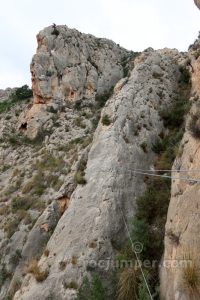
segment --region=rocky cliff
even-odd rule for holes
[[[174,159],[175,147],[178,148],[181,137],[177,138],[177,126],[184,126],[184,114],[188,111],[179,108],[188,103],[192,103],[191,114],[196,114],[198,99],[198,40],[188,53],[180,53],[174,49],[154,50],[150,48],[141,53],[127,51],[109,40],[96,38],[62,26],[54,25],[43,30],[37,35],[38,47],[31,64],[33,98],[25,101],[2,100],[0,139],[0,159],[1,163],[0,176],[0,249],[1,253],[0,300],[9,297],[15,299],[77,299],[77,291],[86,277],[92,282],[93,274],[99,274],[107,289],[106,299],[113,299],[110,274],[115,271],[112,263],[121,252],[128,238],[124,219],[132,231],[131,223],[132,217],[138,218],[138,201],[149,188],[150,175],[145,172],[162,168],[164,159],[168,163],[167,168],[171,167],[170,163]],[[164,259],[177,256],[175,250],[184,241],[182,251],[191,241],[191,233],[196,239],[198,228],[198,184],[178,180],[172,181],[172,192],[166,228],[165,249]],[[198,140],[192,136],[191,131],[186,129],[178,156],[179,169],[198,169]],[[164,268],[161,272],[161,288],[164,299],[191,299],[189,298],[176,298],[179,274]],[[163,211],[159,219],[149,222],[148,227],[153,237],[163,240],[164,224],[167,212],[157,203],[158,207],[152,207],[151,216],[158,210]],[[161,142],[170,144],[170,154],[163,150],[158,152]],[[192,96],[189,102],[190,86],[189,71],[192,75],[193,91]],[[181,242],[172,245],[169,236],[178,236]],[[194,199],[189,211],[187,207],[190,198]],[[149,210],[151,203],[147,201],[145,210]],[[175,104],[177,111],[170,117]],[[190,222],[192,210],[195,215]],[[178,168],[176,159],[173,168]],[[175,177],[181,177],[180,173],[175,173]],[[162,194],[160,201],[166,197]],[[140,295],[140,299],[147,299]]]
[[[192,89],[190,101],[191,103],[191,108],[186,120],[185,132],[181,144],[181,154],[176,159],[173,166],[173,176],[177,179],[172,181],[171,196],[166,226],[165,243],[164,262],[161,273],[161,283],[163,299],[177,299],[181,300],[192,299],[200,299],[199,280],[199,217],[199,169],[200,171],[199,154],[200,139],[199,132],[199,103],[200,89],[199,91],[200,75],[199,71],[200,63],[199,54],[200,46],[199,39],[189,48],[189,56],[193,62],[192,73]],[[189,179],[197,179],[197,182]],[[180,179],[185,177],[186,180]]]

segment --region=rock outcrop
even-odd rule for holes
[[[157,141],[169,130],[165,128],[161,112],[169,111],[179,96],[179,84],[184,78],[186,68],[195,74],[192,79],[194,88],[198,91],[199,84],[198,75],[198,41],[193,45],[188,53],[180,53],[173,48],[154,51],[151,47],[140,53],[128,51],[111,41],[84,34],[64,26],[53,25],[42,30],[37,36],[38,48],[31,64],[31,69],[33,88],[33,99],[11,103],[1,111],[0,128],[0,251],[1,255],[0,274],[0,299],[5,300],[8,296],[16,300],[33,300],[48,299],[69,300],[76,299],[77,291],[86,275],[90,280],[96,271],[107,283],[109,288],[109,275],[113,268],[112,263],[127,238],[124,217],[128,224],[135,213],[137,199],[144,194],[147,186],[145,177],[137,170],[154,170],[156,153],[153,149]],[[172,183],[172,195],[166,228],[165,250],[164,259],[176,257],[176,249],[179,245],[171,245],[169,236],[177,236],[187,246],[191,233],[195,238],[197,231],[197,214],[189,223],[189,198],[194,197],[191,208],[192,212],[198,211],[198,185],[177,180]],[[187,129],[182,142],[182,152],[181,169],[198,169],[198,142]],[[162,293],[165,299],[190,299],[177,297],[179,286],[179,276],[174,271],[162,269]],[[198,98],[193,95],[191,100],[195,111]],[[181,176],[178,172],[175,177]]]
[[[38,130],[48,121],[44,111],[44,107],[52,107],[56,110],[61,110],[66,104],[66,102],[73,103],[77,101],[83,101],[82,105],[86,104],[90,101],[94,100],[95,95],[101,95],[107,92],[108,93],[123,76],[127,64],[133,53],[127,51],[109,40],[103,39],[98,39],[91,35],[82,34],[76,30],[67,29],[67,26],[56,26],[56,35],[52,27],[46,28],[37,35],[38,47],[37,53],[33,58],[31,65],[32,83],[34,97],[33,106],[21,120],[21,124],[27,123],[27,134],[30,138],[34,138],[38,134]],[[45,106],[40,104],[47,104]]]
[[[75,105],[79,100],[84,107],[89,100],[94,102],[96,96],[105,94],[111,87],[115,86],[114,90],[101,113],[101,119],[94,134],[85,169],[85,186],[78,185],[70,198],[70,204],[58,223],[46,247],[49,252],[48,258],[44,254],[39,262],[40,269],[48,271],[48,276],[46,280],[38,285],[34,277],[27,275],[21,288],[15,295],[15,299],[45,299],[52,295],[56,299],[72,299],[77,294],[75,290],[66,288],[66,280],[72,281],[80,285],[85,274],[90,276],[91,261],[96,263],[95,269],[102,272],[106,278],[107,271],[99,269],[98,262],[112,260],[117,250],[123,242],[126,235],[122,218],[121,209],[128,220],[134,213],[135,199],[143,193],[145,189],[144,177],[133,174],[135,169],[149,169],[153,164],[155,155],[151,149],[153,144],[163,129],[163,125],[159,115],[159,110],[171,104],[176,97],[177,83],[180,75],[179,70],[178,59],[185,59],[176,51],[156,51],[150,49],[143,53],[135,62],[135,66],[125,79],[119,80],[124,76],[122,64],[122,60],[128,60],[130,54],[113,43],[106,40],[98,40],[90,36],[86,36],[65,27],[57,27],[58,35],[52,35],[52,28],[47,28],[38,35],[39,48],[31,66],[33,81],[34,105],[26,115],[27,117],[33,109],[46,114],[45,109],[50,104],[57,110],[67,101]],[[31,126],[32,118],[26,119],[28,136]],[[41,121],[38,112],[34,112],[33,117]],[[66,267],[61,272],[60,265],[66,262]],[[43,116],[44,126],[49,122]],[[106,115],[108,123],[103,122]]]
[[[84,176],[84,170],[94,133],[99,121],[101,109],[112,93],[116,83],[121,80],[117,88],[118,92],[128,79],[122,79],[134,66],[135,53],[129,52],[112,42],[104,39],[98,39],[90,35],[85,35],[64,26],[58,26],[59,34],[54,34],[52,27],[48,27],[38,35],[38,49],[31,65],[31,69],[33,84],[33,100],[12,102],[8,101],[7,106],[2,106],[0,124],[0,160],[1,164],[0,181],[1,192],[0,197],[0,235],[1,269],[0,285],[1,285],[0,299],[13,294],[21,281],[25,266],[31,258],[39,258],[45,249],[45,246],[53,232],[59,219],[70,205],[71,201],[71,195],[78,184],[85,181]]]
[[[193,62],[192,71],[192,94],[190,99],[191,105],[191,110],[187,117],[185,133],[180,146],[181,152],[175,161],[172,174],[177,180],[172,180],[171,197],[167,219],[165,235],[165,248],[163,261],[163,265],[161,269],[161,293],[162,299],[171,300],[179,300],[200,299],[200,293],[198,281],[199,279],[199,263],[200,259],[199,254],[199,230],[200,226],[199,217],[200,212],[199,207],[199,192],[200,194],[199,183],[200,178],[199,175],[200,165],[199,161],[200,153],[200,142],[197,130],[200,127],[198,122],[199,116],[200,78],[199,69],[200,65],[199,54],[200,44],[198,39],[190,50],[189,55]],[[177,171],[177,160],[179,167]],[[197,179],[197,183],[196,181],[191,179]]]

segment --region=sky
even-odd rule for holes
[[[29,67],[32,57],[36,51],[37,46],[36,39],[36,34],[45,27],[55,23],[58,25],[66,25],[71,28],[75,28],[84,33],[90,33],[98,37],[103,37],[111,39],[122,46],[130,50],[137,51],[141,51],[149,47],[156,49],[167,47],[172,48],[176,48],[182,51],[186,51],[191,43],[192,44],[197,37],[200,29],[200,10],[197,9],[192,0],[1,0],[0,21],[0,35],[1,39],[0,52],[0,89],[4,89],[8,87],[18,87],[26,84],[31,85],[31,79]]]

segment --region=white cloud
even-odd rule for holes
[[[200,28],[200,13],[191,0],[106,0],[56,0],[8,0],[1,3],[0,18],[0,34],[1,38],[0,57],[0,88],[25,84],[30,82],[29,64],[32,56],[36,50],[36,34],[40,30],[54,22],[58,24],[65,24],[70,27],[75,28],[86,33],[90,33],[100,37],[106,37],[111,39],[128,49],[138,51],[151,46],[156,49],[166,47],[178,48],[180,50],[186,50],[196,37]]]

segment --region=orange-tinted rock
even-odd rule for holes
[[[70,202],[70,199],[67,197],[64,197],[60,198],[57,200],[58,202],[60,213],[62,216],[63,214],[68,207]]]

